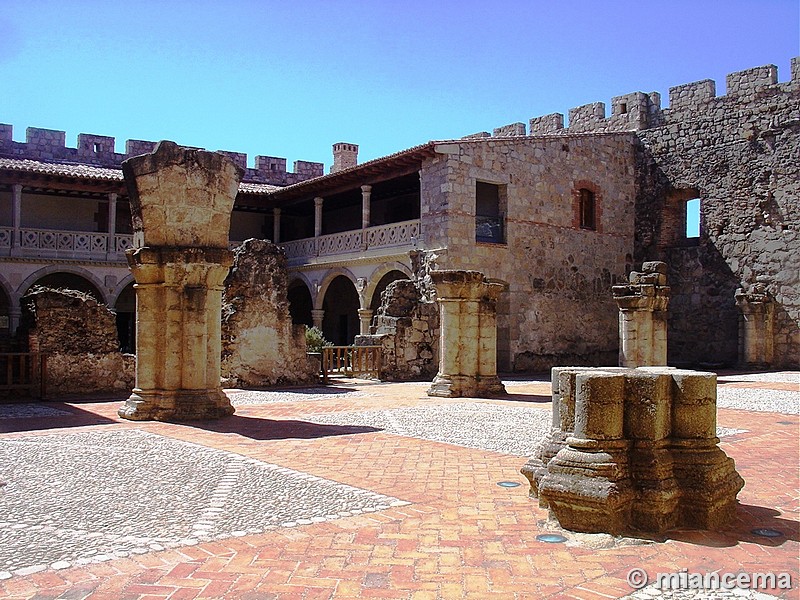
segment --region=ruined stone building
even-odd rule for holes
[[[671,87],[668,108],[662,108],[660,94],[636,92],[612,98],[610,116],[601,102],[569,110],[568,128],[558,113],[453,140],[433,141],[358,165],[355,144],[335,144],[332,172],[323,175],[322,164],[298,162],[290,174],[283,159],[259,156],[246,173],[235,202],[230,238],[233,244],[250,237],[271,239],[285,249],[290,273],[289,300],[294,322],[319,325],[332,342],[349,345],[358,333],[368,334],[383,291],[391,282],[413,276],[409,252],[419,248],[435,256],[437,268],[477,270],[504,287],[498,302],[498,369],[536,370],[559,364],[616,365],[618,350],[618,310],[610,291],[640,262],[658,260],[669,264],[669,363],[677,365],[761,364],[777,367],[798,367],[800,358],[800,58],[794,58],[789,81],[779,82],[775,66],[760,67],[728,75],[725,94],[717,96],[713,80]],[[131,280],[122,253],[130,243],[130,218],[119,164],[124,157],[152,150],[153,143],[128,141],[125,155],[114,152],[114,138],[81,134],[76,148],[66,148],[64,132],[28,128],[26,142],[13,142],[11,125],[0,125],[0,335],[7,339],[17,324],[20,297],[35,283],[62,284],[95,294],[100,300],[117,309],[123,343],[128,343],[133,307]],[[755,355],[742,341],[746,332],[758,331],[762,343]],[[687,210],[699,209],[700,232],[686,232]],[[246,155],[227,153],[245,168]]]

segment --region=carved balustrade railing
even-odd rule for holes
[[[370,227],[363,230],[353,230],[339,233],[322,235],[316,238],[307,238],[286,242],[279,244],[285,249],[287,257],[290,261],[319,256],[329,256],[360,252],[371,249],[398,246],[413,245],[415,239],[419,239],[420,233],[420,220],[411,220],[392,224]]]
[[[119,256],[132,246],[132,234],[116,234],[112,236],[108,233],[25,228],[20,228],[17,249],[21,257],[72,258],[103,261],[112,260],[117,262],[125,259]],[[4,255],[8,255],[13,245],[14,228],[4,227],[0,229],[0,249]]]

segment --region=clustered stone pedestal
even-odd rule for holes
[[[136,420],[184,420],[218,418],[235,412],[220,386],[220,355],[221,302],[224,280],[234,259],[228,245],[231,212],[243,170],[222,154],[181,147],[167,141],[159,143],[154,152],[129,159],[121,165],[130,196],[134,229],[133,247],[125,253],[135,280],[137,307],[136,340],[136,385],[130,397],[119,411],[120,417]]]
[[[667,285],[667,264],[662,262],[645,262],[642,266],[642,272],[631,272],[628,285],[613,286],[612,292],[619,308],[619,335],[620,339],[619,362],[620,366],[629,367],[660,365],[667,365],[667,310],[670,289]]]
[[[504,286],[487,282],[482,273],[474,271],[440,270],[429,272],[440,307],[440,319],[439,370],[427,394],[440,397],[489,397],[504,394],[505,388],[497,375],[496,362],[496,302]]]
[[[620,534],[627,531],[662,532],[675,527],[714,529],[725,525],[734,515],[737,495],[744,483],[735,469],[734,461],[717,446],[716,427],[716,374],[659,367],[633,369],[556,367],[552,371],[553,407],[553,425],[550,436],[521,470],[531,483],[531,495],[538,496],[540,505],[547,508],[563,527],[579,532]]]

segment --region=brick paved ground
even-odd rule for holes
[[[74,599],[241,598],[247,600],[353,598],[433,599],[438,598],[691,598],[742,597],[731,593],[658,595],[649,588],[635,593],[625,578],[631,567],[642,567],[651,577],[660,572],[792,572],[794,589],[753,592],[747,598],[799,598],[800,508],[800,438],[798,373],[770,377],[728,374],[720,385],[727,407],[718,409],[723,446],[746,481],[736,522],[724,532],[674,531],[662,541],[583,536],[559,530],[527,495],[527,487],[502,488],[499,481],[525,482],[518,469],[549,423],[549,382],[513,381],[509,399],[500,401],[428,399],[421,384],[338,383],[335,387],[281,392],[230,391],[238,413],[219,422],[186,425],[124,422],[115,417],[119,401],[76,401],[26,405],[0,405],[0,598]],[[568,541],[556,544],[536,541],[537,534],[561,532]],[[750,533],[755,528],[776,529],[783,536],[769,539]],[[783,413],[764,410],[773,401]]]

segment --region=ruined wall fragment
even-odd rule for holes
[[[55,396],[67,394],[124,391],[131,390],[134,382],[135,356],[120,353],[115,314],[104,305],[97,302],[92,296],[73,290],[57,290],[48,288],[36,287],[22,298],[23,326],[27,331],[29,351],[47,354],[47,385],[48,395]]]
[[[249,239],[235,250],[233,266],[225,282],[222,309],[222,354],[221,371],[225,386],[261,386],[306,384],[318,379],[317,368],[307,359],[304,326],[292,324],[287,295],[288,283],[285,252],[276,245],[264,240]]]

